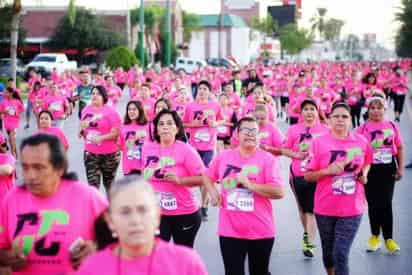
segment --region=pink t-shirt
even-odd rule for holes
[[[250,191],[244,188],[238,187],[234,178],[237,174],[246,174],[249,180],[257,184],[267,184],[275,186],[282,186],[279,171],[278,160],[270,154],[257,148],[255,155],[246,158],[241,156],[239,149],[230,149],[222,152],[214,158],[205,174],[214,182],[219,181],[222,186],[221,190],[222,204],[219,213],[218,235],[226,237],[231,237],[245,239],[254,239],[271,238],[275,236],[275,228],[274,217],[271,200]]]
[[[178,177],[197,176],[201,175],[205,168],[203,163],[198,153],[189,145],[180,141],[176,141],[172,146],[164,147],[157,143],[147,142],[144,144],[142,157],[144,165],[144,178],[150,182],[157,193],[160,203],[162,215],[177,215],[190,214],[196,212],[199,208],[197,198],[196,200],[193,188],[184,186],[171,182],[165,181],[163,178],[164,173],[168,171],[174,171]]]
[[[224,120],[226,124],[227,123],[231,123],[232,121],[231,122],[234,112],[235,111],[231,108],[223,108],[222,106],[221,110],[222,120]],[[230,126],[222,125],[217,127],[217,136],[220,137],[224,138],[226,137],[230,137],[231,133],[231,128]]]
[[[284,147],[293,151],[294,152],[308,152],[310,147],[311,141],[315,138],[329,132],[328,127],[320,123],[317,124],[312,127],[306,127],[304,123],[300,122],[300,123],[290,126],[287,131],[285,140]],[[299,176],[303,176],[303,174],[306,170],[306,166],[308,158],[303,159],[298,159],[292,158],[291,166],[292,172],[295,177]]]
[[[61,128],[57,127],[49,127],[51,128],[43,129],[38,129],[38,132],[36,133],[42,133],[52,135],[57,137],[62,143],[66,151],[69,149],[69,144],[67,138]]]
[[[394,123],[389,121],[376,122],[368,121],[356,129],[356,132],[364,136],[369,142],[372,148],[373,152],[373,164],[388,164],[392,163],[393,156],[397,155],[398,149],[403,144],[402,137],[399,130],[398,126]]]
[[[15,182],[15,174],[14,172],[10,175],[0,175],[0,204],[7,193],[13,186]],[[16,162],[15,158],[9,153],[0,153],[0,166],[5,165],[10,165],[14,167]]]
[[[154,249],[150,255],[142,257],[136,259],[120,260],[118,256],[114,254],[113,249],[116,247],[113,245],[95,254],[88,257],[82,264],[76,275],[109,275],[119,274],[119,263],[121,267],[121,275],[154,275],[158,274],[179,275],[207,275],[207,271],[199,255],[192,249],[159,240],[156,240],[156,244]]]
[[[134,124],[123,125],[120,132],[119,141],[120,146],[122,150],[122,163],[123,173],[126,174],[130,173],[133,170],[143,170],[142,155],[142,148],[144,143],[148,140],[149,134],[149,129],[148,124],[144,125],[139,125],[132,123]]]
[[[101,108],[97,108],[92,105],[87,105],[82,112],[81,123],[84,122],[89,121],[89,126],[83,130],[83,135],[85,139],[85,151],[96,154],[109,154],[118,151],[117,140],[106,140],[99,144],[95,144],[90,141],[91,137],[103,135],[110,133],[113,128],[116,128],[120,130],[121,124],[121,120],[120,116],[117,111],[112,108],[111,106],[105,105]]]
[[[106,87],[109,100],[108,99],[108,104],[114,106],[116,106],[121,96],[122,92],[121,88],[116,85],[107,86]]]
[[[341,217],[345,217],[359,215],[364,212],[365,204],[365,199],[364,186],[358,181],[358,175],[362,170],[364,166],[371,163],[372,159],[371,149],[368,143],[364,137],[355,133],[351,133],[347,138],[341,139],[335,138],[330,132],[313,140],[310,148],[309,161],[306,167],[308,171],[327,168],[332,163],[337,162],[349,162],[345,167],[344,172],[339,175],[330,176],[326,176],[320,179],[317,183],[315,195],[314,212],[321,215]]]
[[[281,147],[282,143],[283,143],[284,137],[282,133],[280,131],[274,124],[270,122],[266,122],[264,126],[261,128],[259,128],[259,142],[262,144],[273,147]],[[230,141],[232,146],[239,146],[239,142],[237,130],[232,136]]]
[[[21,275],[46,274],[73,274],[74,271],[71,266],[69,248],[74,241],[80,237],[84,240],[94,240],[93,228],[95,219],[107,208],[107,201],[95,188],[83,183],[63,180],[54,194],[46,198],[36,197],[24,187],[15,187],[7,194],[2,203],[0,220],[2,229],[0,236],[0,248],[8,250],[17,245],[22,248],[28,259],[29,265],[21,271],[12,273]]]
[[[14,130],[18,128],[19,127],[20,115],[23,112],[24,108],[23,104],[20,100],[3,98],[0,104],[0,111],[3,115],[3,120],[5,129],[8,131]]]
[[[207,102],[209,103],[203,104],[197,102],[193,102],[188,105],[187,106],[185,111],[184,122],[188,123],[198,119],[202,121],[204,126],[193,128],[186,128],[190,135],[190,144],[196,149],[202,151],[207,151],[214,150],[216,143],[217,136],[217,132],[215,127],[209,127],[207,124],[207,120],[217,121],[222,119],[221,110],[220,106],[216,102],[211,101]]]
[[[65,111],[68,107],[68,101],[66,97],[64,96],[57,96],[59,95],[53,96],[51,95],[44,98],[44,109],[48,109],[52,114],[53,115],[53,119],[63,119],[65,115]]]

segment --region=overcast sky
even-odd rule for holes
[[[394,20],[394,14],[397,10],[400,4],[401,0],[302,0],[303,4],[302,11],[302,19],[299,24],[305,27],[309,27],[309,20],[316,12],[316,8],[320,7],[324,7],[328,9],[327,15],[344,20],[346,22],[342,33],[355,33],[359,35],[366,33],[377,33],[378,42],[383,42],[388,46],[393,46],[393,40],[397,26]],[[218,13],[220,9],[220,0],[179,0],[183,8],[188,11],[192,12],[205,14],[210,13]],[[98,9],[125,9],[127,6],[134,7],[139,5],[140,0],[119,0],[115,1],[95,0],[77,0],[76,4]],[[23,5],[37,5],[58,6],[67,5],[70,0],[23,0]],[[259,0],[263,10],[265,6],[279,2],[279,0]]]

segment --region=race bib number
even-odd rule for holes
[[[141,147],[139,146],[134,145],[134,146],[129,147],[127,151],[127,159],[130,160],[140,160],[141,158]]]
[[[9,107],[8,109],[7,107],[7,114],[11,116],[15,116],[16,115],[16,111],[13,107]]]
[[[254,200],[253,193],[252,191],[245,189],[238,188],[231,190],[227,196],[227,208],[228,210],[237,211],[249,212],[254,211]]]
[[[333,179],[332,188],[333,194],[336,195],[352,195],[355,193],[356,187],[356,180],[354,175],[352,174],[348,174],[344,175],[336,176]]]
[[[225,134],[227,131],[227,127],[225,126],[221,126],[217,127],[217,132],[220,134]]]
[[[306,172],[306,167],[309,162],[309,157],[305,157],[307,158],[302,159],[300,165],[300,169],[302,173]]]
[[[177,208],[177,201],[173,194],[171,193],[160,193],[160,207],[165,210],[176,210]]]
[[[194,137],[196,142],[209,142],[211,138],[210,135],[209,131],[207,129],[204,129],[196,131]]]
[[[93,130],[89,130],[86,136],[86,141],[88,144],[92,144],[92,141],[91,140],[95,137],[99,136],[100,134],[100,132],[98,131]]]
[[[392,152],[391,148],[378,148],[374,151],[373,156],[373,164],[388,164],[392,162]]]

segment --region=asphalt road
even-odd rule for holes
[[[362,217],[362,223],[351,250],[350,261],[351,274],[356,275],[372,274],[377,275],[412,275],[412,216],[411,212],[412,192],[412,169],[406,170],[404,176],[396,186],[394,198],[394,238],[401,245],[401,253],[397,256],[387,256],[385,249],[373,254],[365,252],[366,243],[370,234],[367,213]],[[316,242],[318,247],[315,258],[311,260],[304,260],[301,250],[302,228],[299,222],[297,209],[293,195],[287,183],[288,175],[288,159],[281,157],[281,173],[288,193],[282,200],[273,202],[277,234],[271,258],[270,269],[272,275],[315,275],[324,274],[319,239]],[[197,238],[195,248],[201,256],[206,264],[209,274],[214,275],[224,274],[222,261],[216,232],[217,228],[217,210],[211,207],[209,221],[203,223]],[[64,125],[64,130],[70,142],[69,156],[70,170],[75,171],[79,174],[81,180],[86,180],[83,162],[83,142],[77,137],[78,129],[77,109],[75,113]],[[402,117],[400,126],[405,146],[405,162],[412,161],[412,118],[405,112]],[[23,129],[23,120],[17,134],[19,143],[21,139],[35,131],[35,123],[32,117],[31,126],[27,131]],[[117,108],[123,116],[127,99],[126,94]],[[288,125],[279,121],[278,125],[284,133]],[[122,176],[119,167],[118,176]],[[393,113],[389,112],[389,118]]]

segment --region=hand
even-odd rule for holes
[[[193,119],[193,123],[195,127],[199,127],[203,125],[203,120],[202,118],[198,118],[194,120]]]
[[[209,193],[210,199],[211,201],[211,205],[215,207],[220,207],[222,202],[221,199],[221,197],[218,191],[214,186],[213,188]]]
[[[402,178],[403,174],[403,170],[400,166],[396,171],[394,177],[396,182],[397,181],[398,181]]]
[[[308,152],[296,152],[294,157],[295,159],[299,159],[301,160],[305,158],[306,158],[306,157],[308,154]]]
[[[250,181],[246,175],[242,174],[238,174],[236,177],[237,183],[244,186],[246,188],[252,191],[253,187],[253,183],[251,182]]]
[[[367,178],[363,173],[359,175],[358,179],[360,183],[364,185],[367,184]]]
[[[178,184],[181,184],[181,180],[176,174],[174,171],[167,171],[164,175],[164,180]]]
[[[213,120],[207,120],[207,123],[209,127],[216,127],[217,126],[217,122]]]
[[[345,163],[343,162],[335,162],[331,164],[330,164],[327,169],[326,171],[328,175],[334,175],[341,174],[344,170]]]
[[[81,121],[80,123],[81,129],[85,129],[85,128],[89,127],[89,125],[90,121],[86,120],[85,121]]]
[[[91,241],[86,241],[74,248],[74,250],[70,253],[70,257],[71,263],[73,268],[76,269],[80,266],[81,262],[89,255],[95,252],[96,248],[95,244]]]
[[[16,247],[11,250],[7,251],[5,251],[5,253],[2,259],[2,262],[6,264],[13,270],[11,271],[17,271],[21,270],[25,267],[27,266],[27,257],[23,252],[21,248]]]

